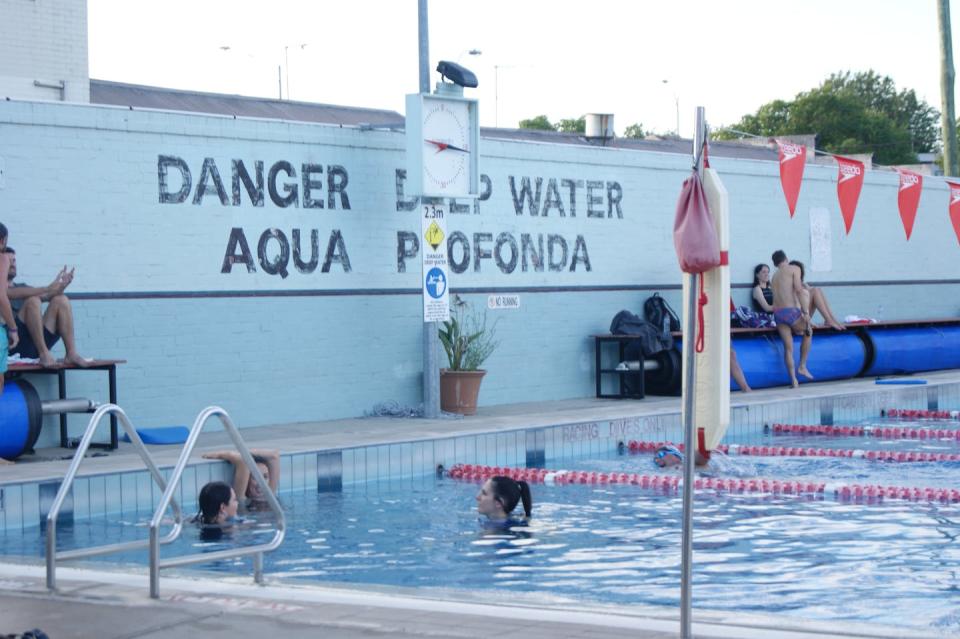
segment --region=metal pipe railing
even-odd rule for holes
[[[121,425],[148,469],[152,477],[162,490],[167,490],[167,483],[148,452],[139,435],[121,408],[114,404],[105,404],[98,407],[90,419],[67,471],[46,517],[46,578],[48,590],[56,590],[56,564],[58,560],[67,560],[100,555],[146,547],[151,543],[151,539],[124,542],[60,552],[56,552],[57,519],[66,497],[70,492],[80,466],[89,447],[94,433],[101,420],[107,415],[116,415]],[[179,505],[176,501],[172,501],[175,517],[173,529],[162,539],[157,540],[158,544],[166,544],[176,539],[182,526],[182,515]]]
[[[158,506],[150,523],[150,597],[159,599],[159,574],[161,568],[172,567],[249,555],[253,555],[255,583],[263,584],[263,554],[279,547],[285,537],[285,517],[278,500],[257,467],[252,455],[226,411],[218,406],[210,406],[202,411],[196,418]],[[218,417],[250,472],[251,478],[256,481],[271,510],[276,516],[276,531],[272,540],[266,543],[207,553],[200,553],[161,560],[159,552],[160,548],[159,528],[165,511],[173,499],[173,495],[201,431],[208,420],[214,416]]]

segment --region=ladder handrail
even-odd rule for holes
[[[150,597],[159,599],[159,573],[161,568],[207,562],[221,559],[253,555],[255,582],[263,584],[263,554],[279,547],[285,536],[285,516],[276,496],[260,472],[247,446],[226,411],[219,406],[209,406],[199,413],[192,427],[158,506],[149,525],[150,531]],[[159,529],[165,510],[169,505],[201,431],[208,420],[213,417],[218,417],[250,472],[251,478],[256,481],[271,510],[276,516],[276,531],[272,540],[266,543],[208,553],[200,553],[160,560],[159,547],[162,542],[159,538]]]
[[[163,490],[167,490],[167,483],[123,409],[117,405],[108,403],[99,406],[90,419],[67,471],[46,517],[46,573],[47,589],[56,590],[56,563],[58,559],[74,559],[105,554],[148,546],[152,540],[148,539],[110,544],[56,553],[56,534],[57,518],[64,502],[72,487],[81,464],[90,445],[95,431],[101,420],[108,415],[116,415],[154,480]],[[175,516],[174,525],[169,534],[157,543],[164,544],[174,541],[179,534],[182,526],[182,514],[179,504],[174,500],[172,504]]]

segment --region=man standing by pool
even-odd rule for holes
[[[801,303],[803,287],[799,268],[790,264],[784,251],[778,250],[772,254],[772,260],[777,270],[771,279],[774,313],[778,332],[784,344],[784,360],[793,388],[798,387],[797,373],[808,379],[814,379],[807,368],[807,362],[812,340],[812,330],[809,316]],[[793,334],[803,335],[800,350],[800,360],[796,372],[794,371]]]

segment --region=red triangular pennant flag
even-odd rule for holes
[[[906,234],[907,241],[909,240],[912,232],[922,189],[922,177],[920,174],[902,169],[897,169],[900,177],[900,182],[898,196],[898,203],[899,211]]]
[[[949,214],[954,230],[960,243],[960,184],[947,182],[950,194],[949,207]]]
[[[775,140],[779,150],[779,164],[781,183],[791,218],[794,215],[806,160],[806,146]]]
[[[850,231],[855,214],[856,208],[864,177],[864,164],[859,161],[839,156],[834,156],[839,168],[837,189],[839,203],[844,221],[847,235]]]

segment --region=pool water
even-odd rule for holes
[[[658,493],[635,486],[534,485],[534,516],[527,525],[504,529],[484,527],[475,514],[476,483],[430,477],[346,486],[342,492],[281,495],[288,518],[288,535],[281,549],[264,557],[268,577],[331,583],[374,584],[422,588],[481,590],[493,595],[514,591],[548,600],[678,606],[682,507],[680,493]],[[845,504],[826,497],[716,493],[698,490],[694,520],[694,608],[784,614],[812,620],[859,621],[960,633],[960,504],[893,501]],[[715,460],[711,472],[720,476],[790,478],[944,487],[957,487],[960,463],[891,463],[859,459],[732,456]],[[60,526],[57,541],[64,548],[146,537],[146,513],[134,513]],[[268,513],[253,513],[257,520],[216,543],[201,542],[197,531],[188,527],[174,548],[163,547],[163,557],[262,541],[272,530]],[[654,467],[650,453],[564,461],[550,467],[653,474],[678,471]],[[0,553],[43,557],[43,538],[40,529],[0,538]],[[790,436],[766,436],[765,444],[831,446],[858,448],[883,446],[879,440],[798,437],[804,444],[789,444]],[[202,565],[209,570],[250,574],[249,558]],[[145,563],[146,551],[105,557],[103,561]]]

